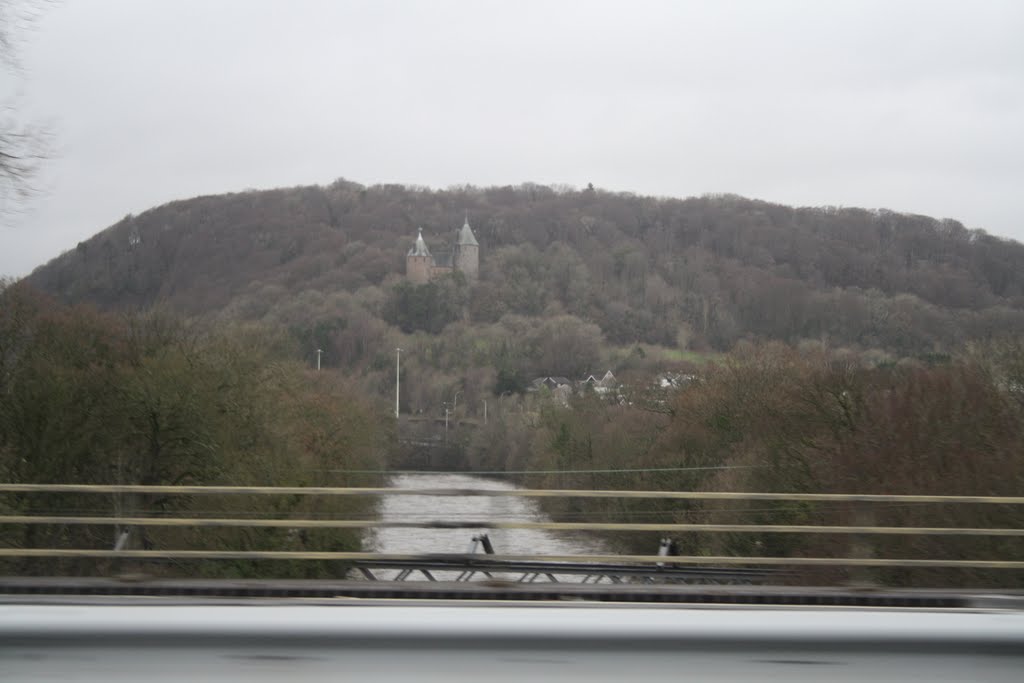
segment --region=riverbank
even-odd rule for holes
[[[532,529],[488,529],[382,528],[370,531],[364,539],[364,547],[372,552],[429,554],[446,553],[464,553],[473,550],[473,537],[486,533],[496,554],[594,554],[607,552],[606,546],[594,536],[580,532],[572,535]],[[500,521],[545,522],[550,520],[535,501],[516,497],[463,496],[385,495],[378,502],[378,517],[385,522],[496,522]],[[512,490],[518,487],[508,482],[469,474],[399,474],[392,476],[389,486],[398,489],[453,489]]]

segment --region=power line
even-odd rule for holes
[[[618,499],[646,499],[708,501],[764,501],[874,503],[934,503],[996,505],[1024,505],[1024,496],[937,495],[933,494],[858,494],[836,493],[770,492],[631,490],[597,489],[545,489],[511,488],[501,489],[456,487],[428,488],[294,486],[156,485],[128,485],[0,483],[0,492],[17,493],[91,493],[95,494],[140,493],[178,495],[221,495],[363,497],[402,496],[542,498]]]
[[[651,468],[627,468],[552,470],[495,470],[485,471],[481,470],[467,471],[409,470],[371,470],[327,469],[315,470],[322,472],[349,474],[386,475],[459,475],[464,476],[485,475],[519,475],[542,474],[592,474],[596,473],[619,474],[698,471],[744,469],[758,469],[766,466],[750,465],[752,466],[706,466]]]

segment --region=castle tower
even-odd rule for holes
[[[479,245],[468,222],[468,215],[467,213],[464,224],[458,233],[453,255],[453,266],[455,270],[463,272],[468,281],[473,282],[477,280],[479,272]]]
[[[427,284],[431,277],[431,272],[434,264],[434,260],[430,253],[422,236],[422,228],[418,228],[418,235],[413,247],[409,251],[407,255],[406,272],[408,281],[414,284],[420,285]]]

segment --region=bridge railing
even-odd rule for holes
[[[575,521],[438,520],[396,521],[360,519],[259,518],[145,515],[120,515],[0,514],[0,525],[35,525],[281,529],[372,529],[389,528],[498,529],[527,529],[557,531],[696,533],[821,534],[865,539],[876,536],[908,536],[1002,538],[1024,538],[1024,529],[1007,527],[887,526],[864,523],[853,525],[583,522]],[[964,506],[1024,506],[1024,496],[967,496],[870,494],[705,492],[551,489],[497,489],[345,487],[208,486],[172,486],[0,483],[0,494],[63,494],[193,496],[476,496],[530,498],[607,498],[685,501],[755,501],[852,504],[867,512],[876,504]],[[850,544],[855,549],[843,556],[672,555],[587,553],[491,555],[491,559],[512,562],[548,562],[653,564],[739,566],[749,567],[946,568],[997,570],[1024,570],[1024,560],[974,557],[875,557],[866,547]],[[67,558],[164,560],[232,560],[405,561],[423,559],[423,555],[350,551],[189,549],[185,548],[142,549],[58,547],[0,547],[0,558]],[[480,556],[446,554],[432,557],[475,559]],[[861,520],[871,520],[870,512],[856,516]]]

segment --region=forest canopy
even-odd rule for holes
[[[90,302],[106,309],[141,309],[158,304],[185,313],[319,329],[338,338],[339,353],[325,355],[327,363],[340,363],[365,329],[383,324],[437,335],[450,324],[494,325],[508,316],[539,318],[568,315],[597,326],[605,342],[615,345],[639,343],[696,350],[728,350],[740,340],[777,340],[792,344],[808,339],[905,356],[949,352],[974,339],[1024,330],[1024,245],[966,228],[954,220],[851,208],[793,208],[726,194],[678,199],[534,185],[482,188],[467,186],[438,190],[397,185],[366,186],[339,179],[330,185],[209,196],[175,202],[126,218],[35,271],[28,282],[69,303]],[[480,243],[480,282],[437,281],[422,290],[404,283],[404,259],[420,225],[431,245],[445,245],[466,213]]]
[[[0,289],[0,481],[15,483],[186,485],[270,485],[311,486],[337,484],[336,470],[381,470],[394,426],[381,418],[386,412],[333,373],[313,371],[294,360],[293,338],[252,324],[209,328],[157,310],[128,316],[99,312],[87,306],[63,307],[17,284]],[[129,516],[219,510],[230,517],[232,502],[213,496],[196,498],[147,494],[114,496],[51,494],[3,494],[0,507],[7,514],[79,512]],[[284,537],[285,530],[147,529],[132,538],[129,547],[205,547],[246,549],[264,546],[348,550],[359,549],[360,538],[349,532],[311,530],[298,538]],[[0,542],[5,547],[51,546],[110,547],[114,541],[110,527],[6,524]],[[282,517],[365,512],[372,505],[363,502],[284,497],[269,503]],[[214,570],[231,575],[251,575],[254,565],[221,563]],[[345,571],[311,564],[291,568],[303,575]],[[15,570],[33,574],[31,559]]]

